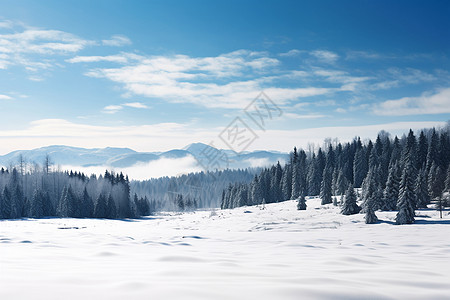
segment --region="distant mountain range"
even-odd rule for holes
[[[85,167],[100,166],[106,166],[116,168],[124,168],[133,166],[140,163],[146,163],[158,160],[163,158],[168,159],[179,159],[192,156],[198,159],[206,152],[211,153],[218,150],[208,145],[201,143],[193,143],[181,149],[176,149],[164,152],[138,152],[128,148],[114,148],[110,147],[89,149],[58,145],[56,145],[29,150],[17,150],[0,157],[0,165],[6,166],[18,164],[17,163],[21,154],[28,163],[37,163],[42,164],[48,153],[53,164]],[[229,168],[233,169],[240,168],[268,166],[278,162],[283,163],[288,159],[289,155],[285,153],[270,151],[260,151],[246,152],[238,154],[231,150],[220,150],[228,156]]]

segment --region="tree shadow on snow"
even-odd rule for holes
[[[438,220],[416,220],[414,224],[423,225],[440,224],[445,225],[443,224],[450,225],[450,220],[446,219],[440,219]]]

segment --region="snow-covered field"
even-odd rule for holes
[[[295,201],[266,205],[265,211],[255,206],[223,211],[160,215],[141,220],[34,219],[0,222],[0,299],[265,299],[450,299],[450,217],[446,211],[442,221],[435,210],[418,211],[417,224],[398,226],[392,225],[396,212],[376,212],[382,222],[372,225],[365,225],[363,215],[344,216],[332,205],[320,206],[318,199],[307,200],[307,211],[297,211]]]

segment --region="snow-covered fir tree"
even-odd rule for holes
[[[360,208],[357,204],[357,198],[356,194],[352,185],[350,184],[348,187],[344,197],[341,213],[345,215],[350,215],[359,213],[360,209]]]
[[[304,195],[302,194],[297,200],[297,210],[306,210],[307,206],[306,203],[306,199]]]
[[[415,219],[415,212],[414,208],[415,200],[414,185],[415,181],[411,174],[413,173],[413,169],[412,162],[408,162],[403,170],[401,182],[400,186],[399,197],[397,205],[398,212],[396,216],[396,224],[409,224],[414,223]]]
[[[401,179],[399,175],[400,171],[399,166],[397,161],[390,165],[386,186],[384,190],[383,197],[381,204],[380,209],[384,211],[389,211],[396,210],[397,206],[399,190],[400,180]]]

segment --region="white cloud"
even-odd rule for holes
[[[120,105],[109,105],[103,108],[103,112],[109,114],[114,114],[121,110],[122,110],[123,107]]]
[[[122,63],[126,63],[128,62],[128,58],[124,56],[120,55],[113,55],[109,56],[77,56],[70,59],[65,60],[70,63],[88,63],[105,61],[108,62]]]
[[[138,108],[147,109],[148,107],[148,106],[142,103],[138,102],[132,102],[128,103],[125,103],[121,105],[126,106],[134,108]]]
[[[25,53],[48,54],[66,54],[80,51],[92,42],[79,38],[72,34],[66,32],[55,30],[26,29],[22,32],[17,33],[5,34],[0,34],[0,53]]]
[[[124,107],[128,107],[140,109],[145,109],[149,108],[148,106],[140,102],[127,102],[129,103],[124,103],[120,105],[109,105],[103,108],[102,112],[105,113],[110,114],[114,114],[118,112],[124,108]]]
[[[13,65],[20,65],[30,72],[36,72],[56,66],[57,64],[54,60],[54,56],[59,56],[73,54],[85,48],[89,45],[94,45],[95,42],[80,38],[73,34],[57,30],[49,30],[27,27],[22,24],[9,21],[1,21],[0,28],[4,33],[0,34],[0,69],[5,69]],[[30,79],[36,78],[33,74]],[[43,79],[42,75],[37,77]]]
[[[291,113],[287,112],[289,113],[284,113],[283,116],[292,119],[316,119],[326,117],[325,115],[317,114],[307,114]]]
[[[315,57],[320,61],[322,62],[331,64],[336,62],[340,56],[335,53],[330,51],[324,50],[314,50],[316,51],[311,51],[310,54]]]
[[[446,88],[434,93],[425,93],[418,97],[406,97],[399,99],[386,101],[375,105],[373,109],[374,113],[380,115],[398,116],[403,115],[408,115],[441,114],[450,113],[450,88]]]
[[[284,53],[280,53],[279,56],[286,57],[290,57],[297,56],[302,53],[302,51],[295,49],[293,49],[289,51]]]
[[[183,55],[161,56],[140,57],[125,67],[107,68],[98,68],[90,70],[86,75],[99,78],[106,78],[114,82],[122,84],[128,96],[136,95],[154,98],[176,103],[191,103],[211,108],[242,108],[263,90],[275,101],[280,105],[306,97],[326,94],[340,91],[335,89],[312,87],[275,87],[272,82],[286,77],[295,78],[307,76],[306,72],[295,70],[291,72],[273,75],[274,69],[281,63],[276,59],[272,58],[263,52],[253,52],[246,50],[240,50],[214,57],[203,57],[199,58]]]
[[[0,100],[12,100],[13,98],[7,95],[0,94]]]
[[[131,40],[127,37],[122,35],[114,35],[108,40],[102,40],[102,44],[106,46],[114,46],[118,47],[121,46],[130,45],[132,44]]]

